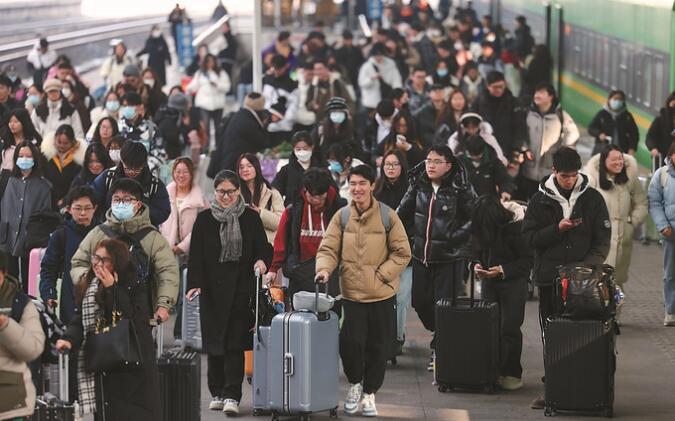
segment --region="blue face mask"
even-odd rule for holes
[[[106,109],[112,112],[116,112],[119,110],[120,106],[120,105],[119,101],[112,100],[106,102]]]
[[[34,106],[37,106],[40,102],[40,96],[38,95],[29,95],[26,100],[29,103]]]
[[[34,158],[20,157],[17,160],[16,164],[18,168],[24,171],[32,169],[34,165]]]
[[[612,99],[609,101],[609,105],[611,109],[616,111],[621,109],[623,107],[624,103],[622,100],[618,99]]]
[[[340,124],[344,122],[346,118],[346,114],[344,112],[340,111],[335,111],[330,113],[329,117],[331,121],[335,124]]]
[[[136,107],[134,106],[125,106],[121,107],[121,115],[125,118],[129,120],[129,119],[133,119],[136,115]]]
[[[134,215],[134,205],[130,203],[130,204],[119,203],[117,204],[113,204],[111,208],[113,216],[120,221],[126,221],[131,219]]]
[[[141,140],[137,142],[141,144],[145,147],[145,148],[147,152],[150,152],[150,141],[146,140]]]
[[[439,77],[445,77],[449,74],[448,69],[438,69],[437,68],[436,73]]]
[[[333,160],[329,160],[329,165],[328,167],[330,171],[337,173],[342,173],[343,169],[342,164],[341,164],[338,162]]]

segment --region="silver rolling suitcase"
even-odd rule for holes
[[[278,420],[280,415],[299,415],[301,420],[308,420],[311,413],[329,411],[331,417],[337,417],[339,386],[339,351],[338,338],[339,334],[338,317],[334,312],[318,313],[306,310],[278,314],[273,318],[271,328],[270,352],[268,363],[269,376],[270,408],[272,412],[272,420]],[[316,301],[318,306],[319,287],[317,283],[316,290]]]
[[[183,349],[188,349],[198,351],[202,351],[202,337],[200,317],[200,297],[198,296],[190,300],[186,299],[187,289],[187,268],[182,271],[182,292],[183,301],[182,305],[181,332],[181,337],[180,344]]]

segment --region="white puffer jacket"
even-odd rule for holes
[[[196,94],[194,105],[199,108],[210,111],[225,108],[226,98],[226,94],[230,89],[231,83],[229,77],[226,72],[222,70],[218,73],[211,71],[204,73],[201,69],[195,73],[192,80],[187,87],[188,93]]]

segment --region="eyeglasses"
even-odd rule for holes
[[[122,162],[125,173],[126,174],[139,174],[142,172],[143,168],[143,167],[132,168],[127,166],[127,165],[123,163]]]
[[[223,198],[226,196],[229,197],[235,197],[239,189],[224,190],[220,189],[216,189],[215,192],[216,196]]]
[[[384,163],[384,167],[388,169],[393,169],[397,168],[401,166],[401,164],[397,162],[395,163],[387,162],[389,163]]]
[[[111,201],[112,204],[123,204],[127,205],[132,204],[138,201],[139,200],[133,197],[126,197],[122,198],[118,197],[113,197]]]
[[[95,265],[108,263],[112,263],[112,259],[108,257],[105,257],[95,254],[91,256],[91,262]]]
[[[89,206],[81,207],[77,206],[75,207],[71,207],[70,210],[71,213],[86,213],[90,212],[94,210],[94,208],[93,206]]]
[[[438,166],[449,163],[446,161],[439,160],[425,159],[425,164],[428,166],[432,165],[434,166]]]
[[[174,170],[174,175],[189,175],[191,174],[190,171],[186,170],[176,170],[175,172]]]

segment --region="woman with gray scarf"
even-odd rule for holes
[[[204,349],[208,356],[208,384],[212,397],[210,409],[223,411],[230,415],[238,414],[238,407],[242,394],[242,383],[244,376],[244,351],[252,349],[252,328],[254,324],[254,316],[249,306],[255,295],[255,270],[265,273],[271,261],[273,250],[267,239],[259,214],[246,206],[241,195],[241,183],[237,174],[227,169],[217,173],[214,181],[215,198],[211,203],[211,208],[203,211],[199,214],[193,227],[188,268],[188,291],[185,299],[189,300],[200,294],[200,314]]]

